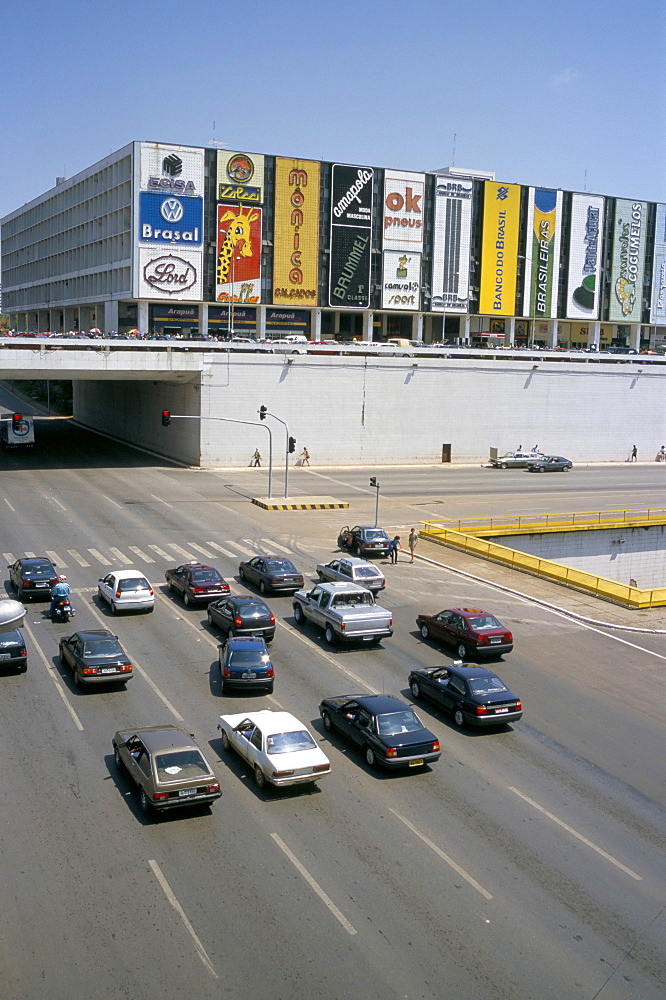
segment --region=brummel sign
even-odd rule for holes
[[[370,299],[370,277],[372,214],[372,200],[374,171],[369,168],[334,164],[332,168],[331,193],[331,219],[329,304],[334,307],[368,308]]]

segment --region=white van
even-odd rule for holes
[[[32,415],[22,414],[7,414],[0,417],[0,437],[3,448],[32,447],[35,441],[34,434],[34,425]],[[15,421],[14,416],[20,417]]]

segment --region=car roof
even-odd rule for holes
[[[358,557],[346,556],[344,557],[340,557],[339,562],[354,566],[359,566],[368,567],[379,573],[381,573],[374,564],[367,560]]]
[[[256,637],[235,636],[227,638],[225,645],[234,648],[240,647],[248,649],[253,649],[262,650],[266,649],[265,640],[261,637]]]
[[[373,714],[383,714],[388,712],[401,711],[411,707],[404,702],[390,695],[374,694],[366,694],[364,695],[352,695],[348,696],[348,700],[356,701],[361,707],[365,708]]]
[[[214,570],[214,567],[195,561],[191,561],[181,565],[181,567],[176,568],[183,568],[191,570]]]
[[[46,557],[33,557],[29,558],[22,558],[17,561],[23,566],[40,565],[48,564],[49,566],[53,566],[51,560]]]
[[[186,731],[174,726],[166,725],[125,730],[117,734],[124,740],[136,734],[151,753],[175,748],[194,748],[199,749],[195,741]]]
[[[453,612],[460,614],[464,616],[473,615],[488,615],[492,613],[479,608],[460,608],[455,608],[447,609]]]
[[[88,639],[96,639],[109,637],[113,638],[117,638],[117,636],[109,630],[104,629],[102,630],[80,630],[74,633],[69,639],[77,637],[84,641]]]
[[[464,664],[447,664],[445,668],[450,674],[455,674],[466,679],[470,679],[484,677],[494,677],[498,676],[496,672],[492,670],[475,663],[466,663]]]
[[[326,582],[315,584],[323,590],[333,593],[357,593],[362,592],[364,588],[361,587],[357,584],[344,581],[337,581],[333,582]]]
[[[220,716],[221,720],[228,722],[232,727],[246,719],[259,726],[265,734],[272,734],[307,729],[306,725],[290,713],[282,711],[261,710],[254,712],[247,712]]]
[[[265,606],[265,602],[261,598],[250,595],[232,595],[222,600],[230,601],[237,605],[260,605]]]
[[[367,524],[363,525],[358,525],[352,530],[356,530],[356,528],[363,530],[376,530],[385,531],[385,529],[381,526]]]
[[[111,570],[110,573],[120,579],[140,578],[145,579],[145,575],[142,571],[134,569],[125,569],[123,570]]]

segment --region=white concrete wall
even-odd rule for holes
[[[555,561],[580,570],[628,585],[633,578],[639,588],[646,589],[666,586],[666,525],[654,525],[647,527],[632,527],[608,529],[583,530],[526,535],[508,536],[493,539],[502,545],[546,559]]]

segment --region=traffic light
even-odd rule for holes
[[[22,413],[14,413],[12,416],[12,427],[14,432],[18,432],[22,421]]]
[[[171,414],[169,410],[162,410],[162,425],[167,428],[171,422]]]
[[[296,440],[294,437],[290,436],[288,442],[288,451],[290,454],[294,453],[296,445]]]
[[[259,410],[260,421],[261,420],[265,420],[267,412],[267,407],[264,405],[262,405]]]
[[[376,477],[371,477],[369,483],[370,481],[370,486],[373,487],[378,488],[378,485]]]

